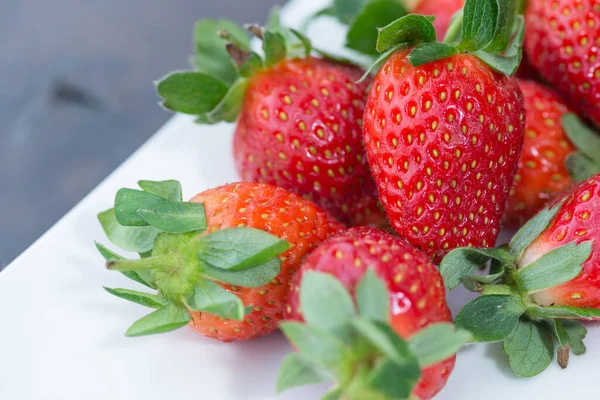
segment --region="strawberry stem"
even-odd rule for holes
[[[181,258],[179,255],[171,253],[147,258],[132,260],[111,260],[106,263],[106,269],[124,272],[125,271],[134,271],[158,269],[169,269],[181,262]]]

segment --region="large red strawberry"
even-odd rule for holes
[[[456,317],[456,324],[474,332],[475,340],[483,342],[501,341],[516,374],[523,376],[532,376],[544,370],[552,360],[553,346],[548,334],[555,336],[559,344],[558,361],[562,367],[566,367],[570,349],[576,356],[586,351],[582,341],[587,329],[576,320],[600,319],[600,175],[596,175],[576,186],[563,199],[555,201],[523,226],[507,247],[495,249],[457,249],[446,256],[441,265],[441,270],[446,286],[451,289],[463,282],[468,288],[480,291],[483,295],[469,303]],[[492,258],[492,269],[489,275],[475,274],[480,266]]]
[[[141,252],[142,259],[126,260],[100,245],[97,247],[107,260],[108,269],[121,271],[131,278],[158,292],[153,294],[123,289],[107,289],[111,294],[158,310],[137,321],[126,333],[130,336],[135,336],[166,332],[186,325],[205,336],[224,341],[247,340],[268,334],[277,328],[277,321],[283,318],[290,280],[305,255],[320,242],[340,230],[342,226],[312,203],[282,189],[265,184],[247,183],[230,184],[200,193],[188,202],[181,202],[181,187],[177,181],[150,182],[140,181],[141,190],[121,189],[116,195],[115,208],[99,214],[99,219],[109,239],[124,250]]]
[[[504,73],[514,73],[519,63],[518,49],[510,46],[502,64],[495,63],[500,54],[486,52],[495,47],[504,52],[511,37],[522,36],[508,34],[503,38],[492,35],[480,37],[483,28],[471,25],[463,27],[462,42],[435,43],[435,31],[427,18],[417,15],[408,15],[380,31],[379,50],[393,52],[376,75],[365,111],[365,143],[371,168],[381,196],[381,201],[396,232],[437,261],[449,250],[463,246],[492,246],[499,231],[499,223],[516,169],[523,141],[525,118],[522,96],[517,84]],[[467,1],[464,11],[464,21],[481,12],[482,2]],[[496,19],[482,19],[480,23],[494,26]],[[411,47],[393,51],[403,43],[411,43]],[[502,32],[511,31],[504,26]]]
[[[385,223],[385,216],[378,203],[377,192],[369,171],[362,142],[362,118],[368,83],[355,84],[364,71],[346,64],[312,56],[310,44],[300,33],[281,28],[276,22],[266,29],[255,26],[247,28],[263,41],[264,58],[251,51],[247,33],[232,22],[204,20],[196,25],[197,71],[171,73],[158,84],[158,90],[164,101],[164,106],[171,110],[198,115],[198,123],[237,122],[233,147],[236,169],[242,180],[274,184],[313,200],[331,214],[344,222],[379,225]]]
[[[361,346],[361,340],[353,337],[349,327],[342,326],[355,314],[350,296],[354,296],[361,316],[387,323],[382,330],[388,335],[414,342],[429,328],[435,327],[437,323],[451,322],[452,318],[446,302],[442,279],[437,270],[426,255],[396,237],[372,228],[360,227],[345,231],[321,244],[306,260],[293,280],[288,309],[288,319],[295,321],[306,321],[311,325],[321,326],[346,338],[349,353],[356,355],[329,367],[335,371],[347,371],[349,376],[344,378],[344,373],[333,373],[340,383],[341,398],[357,399],[378,398],[376,394],[388,389],[385,385],[369,385],[365,380],[386,357]],[[411,389],[402,395],[387,393],[392,398],[407,398],[411,394],[421,400],[430,399],[442,389],[454,367],[455,358],[453,349],[435,362],[429,362],[420,375],[397,372],[393,377],[404,376],[411,384]],[[311,357],[307,350],[298,343],[298,325],[286,323],[281,327],[300,350],[300,356]],[[350,293],[343,307],[339,306],[334,296],[345,289]],[[338,279],[326,285],[327,279],[317,277],[323,273]],[[431,339],[445,341],[450,339],[441,335]],[[358,325],[360,333],[366,333],[363,325]],[[372,280],[375,276],[381,281],[375,284]],[[367,333],[367,342],[372,337]]]
[[[537,0],[528,2],[525,15],[526,19],[526,29],[525,44],[528,58],[544,79],[549,82],[566,96],[574,107],[600,127],[600,53],[600,0]]]

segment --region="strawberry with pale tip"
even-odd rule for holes
[[[347,399],[370,399],[413,398],[423,400],[430,399],[443,388],[454,367],[456,346],[467,342],[470,336],[464,332],[455,332],[451,325],[452,317],[447,305],[441,276],[427,256],[405,242],[387,233],[372,228],[358,227],[343,232],[324,242],[308,256],[293,280],[286,317],[292,321],[305,321],[308,325],[285,321],[281,328],[301,353],[289,356],[280,375],[280,389],[300,383],[298,378],[290,379],[288,374],[301,359],[313,371],[336,380],[339,386],[332,390]],[[348,356],[327,364],[324,358],[337,349],[329,344],[335,340],[345,343],[341,351]],[[441,354],[427,361],[418,358],[425,348],[439,344]],[[322,354],[316,354],[303,343],[311,335],[318,335]],[[383,340],[390,340],[402,355],[388,352],[380,346]],[[402,367],[394,364],[393,360],[407,363]],[[333,370],[332,374],[326,375],[323,370]],[[358,312],[353,308],[354,301],[358,307]],[[384,377],[386,373],[391,374],[389,379]],[[325,336],[327,331],[334,337]],[[407,354],[406,343],[410,349]]]
[[[106,259],[108,269],[122,272],[128,277],[157,292],[149,293],[126,289],[105,289],[111,294],[157,310],[135,322],[127,332],[128,337],[167,332],[188,325],[202,335],[223,341],[248,340],[268,334],[277,328],[277,323],[284,315],[290,280],[303,258],[319,243],[340,230],[342,226],[311,202],[277,187],[254,183],[235,183],[202,192],[187,202],[182,202],[181,185],[176,181],[139,181],[142,190],[122,189],[117,192],[114,208],[97,215],[109,240],[122,249],[141,253],[141,259],[128,260],[97,243],[97,248]]]

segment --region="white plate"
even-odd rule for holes
[[[103,268],[103,261],[92,244],[95,239],[108,243],[95,217],[98,212],[110,207],[116,190],[124,186],[133,187],[138,179],[180,179],[187,197],[207,188],[236,180],[230,151],[232,132],[231,125],[197,126],[188,118],[180,116],[174,118],[69,213],[0,274],[0,400],[75,400],[136,399],[155,400],[192,398],[225,400],[244,399],[276,399],[274,384],[280,361],[290,349],[281,334],[246,343],[225,344],[204,338],[187,329],[167,334],[134,339],[125,338],[123,334],[130,324],[148,311],[106,294],[101,287],[132,287],[132,282]],[[474,346],[459,353],[456,369],[437,400],[562,398],[567,394],[574,399],[596,398],[600,383],[595,373],[600,357],[600,329],[592,327],[587,339],[588,354],[574,358],[565,372],[553,365],[540,376],[528,380],[514,378],[498,345]],[[333,51],[341,44],[341,29],[332,22],[322,21],[313,26],[310,36],[323,46],[322,37],[329,40],[324,46]],[[285,22],[297,25],[308,12],[317,9],[322,1],[298,0],[290,4],[283,13]],[[280,399],[312,399],[323,393],[324,386],[288,391]],[[453,292],[450,298],[451,307],[456,312],[464,301],[465,293]]]

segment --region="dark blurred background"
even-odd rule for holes
[[[0,0],[0,190],[0,270],[26,248],[132,153],[171,116],[159,108],[152,82],[173,69],[188,68],[187,60],[192,50],[191,35],[195,19],[210,17],[227,17],[240,22],[263,22],[270,8],[282,0]]]

